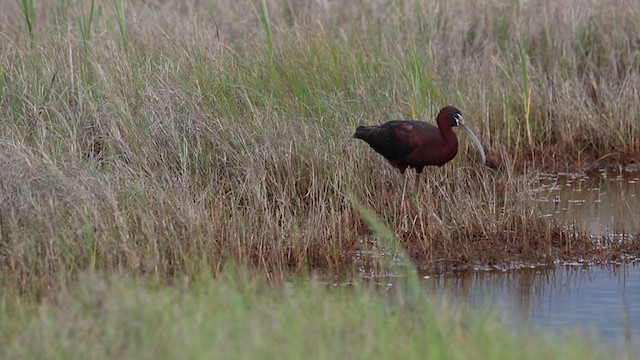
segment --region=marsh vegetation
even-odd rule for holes
[[[277,284],[294,275],[347,276],[363,266],[376,269],[379,259],[370,255],[380,246],[354,205],[354,198],[383,219],[415,264],[431,272],[478,263],[549,262],[559,258],[596,257],[604,251],[579,232],[568,232],[544,219],[529,200],[538,171],[568,170],[581,171],[604,166],[635,166],[640,149],[640,6],[636,1],[612,0],[587,4],[573,0],[531,2],[519,1],[381,1],[321,2],[291,1],[137,1],[25,0],[0,3],[0,287],[3,293],[35,298],[52,296],[81,274],[92,271],[105,276],[116,273],[171,282],[206,270],[215,277],[230,263]],[[366,146],[350,138],[356,125],[403,118],[417,118],[432,121],[440,106],[457,105],[498,168],[482,167],[464,134],[457,159],[443,168],[426,169],[419,188],[405,187],[405,180]],[[637,242],[617,245],[620,252],[637,251]]]

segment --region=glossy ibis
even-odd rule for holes
[[[464,123],[463,118],[459,110],[452,106],[446,106],[440,110],[436,118],[437,127],[425,122],[409,120],[390,121],[381,125],[357,127],[354,137],[365,141],[377,152],[383,156],[403,174],[408,167],[416,169],[416,185],[423,168],[429,166],[442,166],[453,159],[456,155],[458,150],[458,140],[453,130],[453,126],[459,126],[467,132],[480,151],[483,164],[486,163],[486,157],[483,147],[474,132]]]

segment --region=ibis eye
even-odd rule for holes
[[[453,117],[455,121],[455,125],[457,126],[463,123],[463,119],[460,113],[455,113]]]

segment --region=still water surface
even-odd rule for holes
[[[557,223],[575,226],[595,236],[616,237],[623,236],[635,236],[640,230],[640,173],[624,173],[602,172],[594,176],[588,176],[584,174],[575,174],[545,175],[540,178],[540,187],[536,192],[535,197],[542,209],[544,216]]]
[[[604,266],[590,266],[582,263],[560,264],[550,269],[536,268],[502,272],[478,272],[454,275],[445,275],[425,280],[436,292],[448,294],[469,304],[483,306],[489,305],[498,310],[505,311],[507,316],[517,322],[525,321],[532,326],[546,331],[560,331],[565,328],[578,328],[605,339],[610,343],[624,346],[625,342],[631,342],[631,348],[640,349],[640,262],[628,260],[626,264],[621,263]],[[626,174],[603,172],[593,176],[574,174],[547,175],[540,178],[540,187],[533,196],[540,205],[544,216],[563,226],[574,226],[589,233],[595,241],[631,239],[638,239],[640,216],[640,174]]]
[[[560,265],[553,269],[523,269],[501,273],[491,272],[475,272],[463,275],[438,277],[425,280],[427,284],[440,294],[444,293],[453,298],[474,307],[483,308],[488,307],[502,314],[515,324],[524,322],[539,330],[561,331],[566,328],[579,329],[590,335],[599,336],[612,345],[624,347],[626,340],[630,342],[632,348],[640,349],[639,339],[640,333],[640,265],[629,264],[617,266],[592,266]]]

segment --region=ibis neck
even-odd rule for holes
[[[448,126],[444,127],[440,127],[440,131],[443,138],[445,142],[448,146],[455,146],[457,149],[458,142],[457,138],[454,132],[452,127]]]
[[[450,127],[441,128],[441,135],[444,142],[441,146],[437,151],[440,157],[440,162],[436,165],[441,166],[451,160],[456,156],[458,149],[458,140],[452,128]]]

